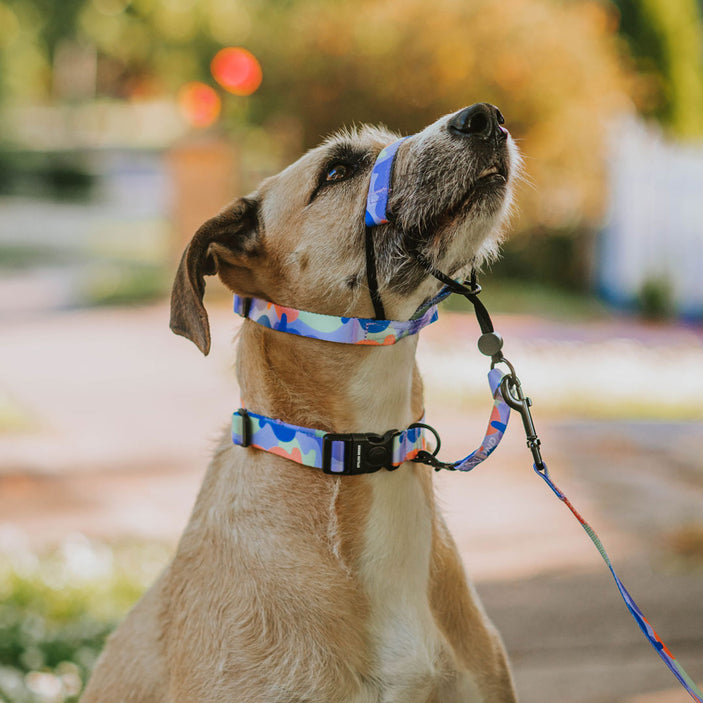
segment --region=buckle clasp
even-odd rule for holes
[[[393,463],[393,439],[401,433],[396,430],[390,430],[382,435],[371,433],[327,433],[323,436],[322,459],[322,469],[324,473],[334,475],[356,475],[376,472],[383,468],[393,470],[397,468]],[[335,442],[343,442],[342,470],[333,470],[333,446]]]

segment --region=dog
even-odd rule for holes
[[[408,461],[395,470],[355,476],[332,476],[260,449],[233,445],[228,431],[214,453],[191,516],[172,562],[110,637],[82,697],[83,703],[334,703],[511,703],[516,698],[504,647],[468,581],[454,543],[436,506],[430,467]],[[197,231],[184,253],[172,289],[172,330],[191,339],[205,355],[211,344],[204,300],[205,276],[216,274],[232,292],[322,314],[373,317],[364,253],[364,204],[375,157],[399,137],[384,128],[366,126],[338,133],[262,184],[256,192],[232,202]],[[407,320],[440,286],[410,253],[418,252],[455,277],[495,255],[510,207],[520,156],[497,108],[484,102],[443,117],[399,145],[388,204],[394,219],[374,232],[378,287],[390,320]],[[417,334],[390,346],[354,346],[284,334],[246,320],[241,327],[236,368],[244,406],[274,418],[330,432],[381,432],[409,425],[423,416],[423,384],[415,363]]]

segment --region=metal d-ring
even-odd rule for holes
[[[499,364],[503,363],[509,368],[510,372],[507,376],[513,378],[519,384],[514,366],[501,354],[498,356],[493,358],[491,364],[491,369],[493,369]]]
[[[439,435],[435,428],[427,424],[419,422],[417,422],[410,425],[407,429],[415,428],[419,428],[428,430],[434,435],[436,442],[436,446],[433,452],[426,452],[426,450],[422,450],[433,457],[436,457],[441,447],[441,440]]]

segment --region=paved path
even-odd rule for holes
[[[58,541],[76,531],[107,539],[125,535],[174,541],[186,521],[214,439],[239,398],[230,370],[230,340],[237,324],[227,310],[216,306],[212,318],[214,350],[207,359],[167,330],[167,309],[163,305],[133,310],[87,310],[6,324],[0,349],[0,390],[24,413],[25,430],[0,436],[0,544],[21,530],[36,545]],[[671,546],[684,529],[703,536],[703,423],[678,421],[573,421],[561,413],[564,388],[550,384],[550,369],[558,362],[560,379],[579,378],[569,394],[604,394],[617,380],[616,408],[642,397],[653,368],[659,379],[647,387],[647,396],[669,404],[667,413],[691,402],[701,376],[690,373],[676,396],[663,380],[680,375],[679,359],[688,359],[686,368],[701,368],[700,331],[680,328],[569,327],[522,318],[498,318],[499,326],[536,402],[535,418],[554,477],[600,534],[629,589],[692,676],[703,682],[703,562],[677,556]],[[466,564],[511,653],[522,703],[684,703],[687,699],[631,621],[606,570],[578,524],[529,468],[529,456],[516,424],[493,459],[471,475],[437,474],[437,491]],[[448,315],[423,336],[420,358],[429,382],[428,413],[444,438],[443,457],[458,458],[480,440],[488,411],[484,361],[473,349],[473,334],[465,319]],[[630,363],[625,379],[594,372],[590,389],[576,373],[587,361],[591,369],[609,366],[613,349],[627,350]],[[614,329],[630,337],[615,340]]]

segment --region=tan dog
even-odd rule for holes
[[[453,541],[434,503],[431,468],[414,463],[369,475],[334,477],[255,448],[234,446],[226,433],[211,463],[190,520],[171,564],[110,638],[83,697],[84,703],[216,703],[390,703],[513,702],[515,696],[502,644],[468,583]],[[232,204],[198,230],[183,256],[172,294],[172,329],[192,339],[205,354],[210,344],[207,315],[203,306],[204,276],[216,273],[232,291],[319,313],[373,317],[364,261],[364,212],[371,167],[381,148],[398,138],[384,129],[368,128],[335,136],[262,185],[257,192]],[[390,203],[397,224],[377,228],[375,236],[381,294],[389,319],[406,319],[440,287],[407,253],[416,249],[452,275],[493,253],[510,199],[510,185],[519,157],[496,109],[484,103],[442,118],[402,144],[396,159]],[[388,347],[353,346],[303,338],[270,330],[246,320],[240,334],[237,371],[244,408],[293,423],[334,432],[379,432],[408,426],[423,415],[422,384],[414,361],[417,335]]]

